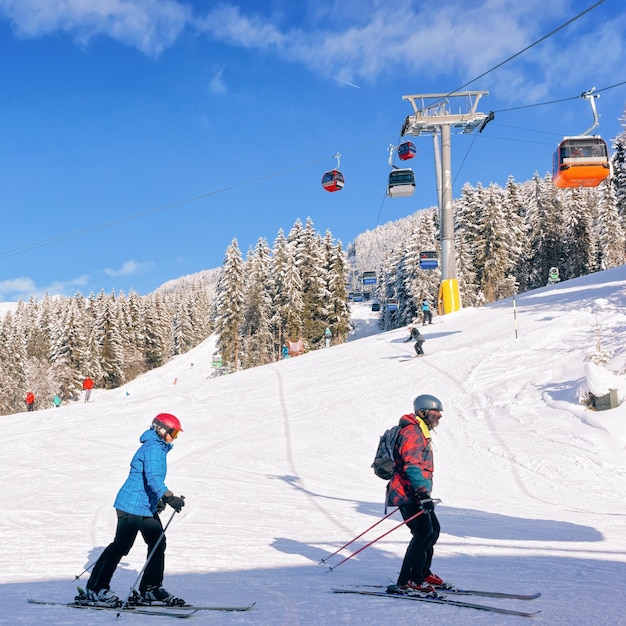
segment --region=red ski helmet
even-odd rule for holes
[[[178,433],[183,431],[181,424],[178,418],[171,414],[167,413],[160,413],[153,419],[152,426],[159,436],[163,436],[169,433],[175,439]],[[161,435],[160,431],[164,431]]]

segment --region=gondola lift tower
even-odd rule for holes
[[[477,112],[478,102],[483,95],[488,95],[488,91],[465,91],[452,93],[408,95],[402,96],[403,100],[409,101],[413,109],[413,114],[406,117],[401,130],[401,135],[419,136],[423,134],[431,134],[433,138],[436,180],[440,215],[441,270],[442,280],[439,291],[438,311],[441,315],[461,309],[461,305],[456,268],[452,187],[451,148],[451,136],[453,131],[460,134],[471,134],[476,128],[480,132],[494,116],[493,112],[486,114]],[[451,98],[463,98],[466,103],[467,112],[452,113],[449,107]]]

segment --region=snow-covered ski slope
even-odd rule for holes
[[[515,317],[511,300],[451,314],[424,329],[426,358],[400,362],[413,351],[405,329],[375,334],[368,305],[354,305],[356,328],[349,343],[220,378],[210,378],[214,339],[112,392],[95,390],[92,402],[3,417],[0,589],[1,624],[108,624],[115,620],[111,614],[26,604],[27,597],[65,601],[72,600],[77,576],[113,538],[116,520],[112,504],[142,432],[158,412],[173,412],[185,427],[169,457],[168,486],[188,502],[167,531],[166,586],[192,604],[242,604],[257,601],[248,613],[194,615],[197,624],[315,626],[325,625],[484,624],[527,623],[527,619],[443,606],[330,593],[330,588],[362,583],[384,584],[396,578],[410,533],[402,527],[332,572],[318,562],[382,517],[384,485],[369,469],[380,433],[411,409],[413,396],[427,392],[441,397],[446,411],[435,436],[435,488],[442,530],[432,569],[445,579],[463,587],[544,594],[531,602],[489,599],[490,603],[542,612],[534,621],[549,624],[624,624],[626,612],[626,403],[611,411],[593,412],[577,403],[576,390],[585,379],[585,356],[600,338],[602,349],[615,351],[608,369],[615,374],[626,368],[626,268],[617,268],[518,296]],[[112,589],[125,596],[147,555],[140,537],[115,574]],[[398,523],[397,514],[350,547],[356,549]],[[158,618],[135,615],[120,618],[139,625]],[[349,549],[328,562],[336,563]]]

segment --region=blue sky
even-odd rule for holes
[[[0,195],[3,237],[0,246],[0,302],[57,293],[133,290],[145,295],[169,279],[219,266],[234,236],[244,253],[263,235],[271,244],[281,227],[287,232],[296,220],[311,217],[318,231],[329,230],[346,245],[359,233],[437,203],[431,138],[416,138],[417,157],[409,163],[416,173],[417,191],[411,198],[386,198],[388,145],[398,143],[401,124],[412,111],[403,94],[448,93],[459,88],[490,91],[480,102],[479,112],[496,111],[495,118],[480,135],[452,136],[454,198],[465,182],[503,185],[510,174],[519,182],[550,170],[552,152],[562,136],[583,133],[593,122],[589,104],[580,98],[534,108],[527,105],[573,98],[594,85],[599,91],[600,133],[608,142],[620,132],[626,97],[626,85],[606,89],[626,80],[626,8],[621,0],[605,0],[579,20],[494,71],[488,71],[595,4],[594,0],[446,0],[438,7],[416,0],[373,0],[249,0],[240,3],[172,0],[0,0],[0,85]],[[332,195],[321,188],[321,175],[335,166],[338,151],[347,185]]]

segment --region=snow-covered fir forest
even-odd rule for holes
[[[438,249],[438,211],[431,207],[357,236],[345,251],[329,232],[318,234],[309,218],[304,225],[298,218],[286,237],[281,229],[271,247],[262,237],[244,258],[235,238],[227,248],[222,268],[171,281],[146,297],[134,293],[49,296],[18,303],[0,322],[0,415],[23,411],[26,391],[34,391],[38,408],[49,408],[56,393],[66,402],[79,397],[83,379],[89,375],[99,388],[115,388],[185,352],[215,332],[222,361],[229,369],[247,368],[281,359],[282,345],[302,338],[305,351],[322,347],[325,328],[331,329],[333,344],[345,341],[350,330],[349,291],[361,291],[360,278],[364,271],[376,271],[378,283],[369,291],[373,302],[397,298],[398,310],[392,311],[381,305],[381,327],[386,330],[407,324],[416,316],[423,297],[436,304],[440,278],[439,270],[419,270],[419,251]],[[505,187],[465,184],[454,205],[457,272],[463,306],[478,306],[546,284],[549,268],[558,267],[562,281],[626,263],[626,129],[613,140],[613,178],[596,188],[556,189],[549,174],[520,184],[510,178]]]

